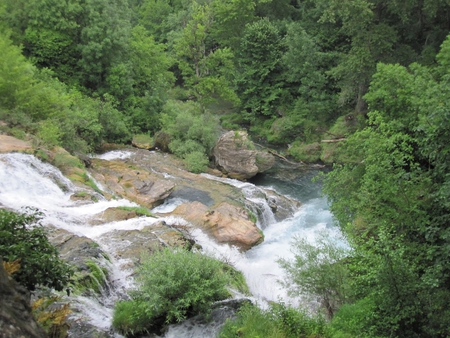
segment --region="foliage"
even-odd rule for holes
[[[61,301],[61,297],[42,297],[34,301],[31,305],[33,316],[40,326],[43,327],[46,333],[48,338],[63,338],[67,336],[67,332],[70,326],[67,322],[67,318],[72,313],[69,303],[63,304],[56,304]]]
[[[280,65],[280,58],[283,52],[283,46],[280,40],[280,33],[276,26],[267,19],[263,19],[246,25],[239,49],[238,58],[238,91],[241,101],[241,105],[242,113],[248,121],[253,121],[257,118],[274,116],[282,94],[280,74],[281,70]]]
[[[6,262],[11,262],[19,260],[21,267],[19,271],[13,274],[13,278],[20,284],[30,290],[34,290],[39,285],[50,287],[59,291],[63,289],[70,280],[73,273],[72,269],[58,257],[58,252],[56,248],[49,243],[43,226],[39,223],[40,215],[36,211],[25,213],[17,213],[1,209],[0,212],[0,254]]]
[[[349,255],[349,250],[329,238],[323,235],[313,244],[309,243],[306,239],[295,237],[292,244],[292,250],[295,255],[294,260],[290,261],[282,258],[277,261],[287,274],[287,280],[280,282],[289,290],[291,294],[309,296],[317,299],[326,312],[330,319],[332,318],[336,310],[343,304],[349,301],[350,296],[348,276],[348,269],[345,264],[345,258]]]
[[[232,84],[234,71],[233,58],[233,54],[230,48],[217,48],[217,46],[208,44],[208,34],[214,21],[211,7],[207,4],[200,5],[194,2],[192,6],[192,17],[184,28],[179,37],[175,39],[173,47],[178,60],[178,64],[182,74],[186,87],[193,90],[193,93],[200,103],[205,104],[215,101],[215,97],[219,97],[234,102],[238,102],[238,98],[234,92]]]
[[[137,279],[140,287],[132,293],[132,303],[138,306],[133,307],[129,304],[120,303],[116,309],[113,321],[115,327],[125,334],[152,329],[153,322],[162,323],[180,322],[189,316],[200,313],[207,314],[211,309],[211,304],[215,301],[226,299],[229,295],[226,286],[230,279],[228,275],[222,271],[222,262],[197,252],[193,252],[182,249],[165,248],[148,257],[144,255]]]
[[[184,159],[189,170],[197,173],[205,170],[209,162],[208,157],[212,150],[216,142],[218,135],[218,119],[207,112],[201,114],[199,105],[190,101],[184,103],[170,100],[164,108],[164,112],[161,116],[161,123],[163,127],[163,131],[170,139],[169,148],[172,153],[179,157]]]
[[[222,328],[219,334],[219,338],[249,337],[247,338],[260,337],[289,338],[306,337],[313,337],[322,338],[331,337],[324,320],[319,317],[311,317],[299,310],[281,304],[273,303],[268,310],[263,310],[256,306],[251,304],[246,304],[241,307],[237,314],[237,318],[233,320],[228,320]]]
[[[442,262],[447,262],[448,229],[447,178],[448,174],[447,155],[448,106],[447,102],[448,88],[443,72],[436,79],[429,68],[415,64],[407,68],[397,65],[380,64],[366,96],[371,111],[368,127],[352,135],[345,144],[344,150],[351,162],[343,166],[337,166],[327,179],[325,189],[332,201],[332,210],[355,249],[354,262],[352,272],[359,299],[373,304],[371,320],[367,324],[375,334],[386,336],[406,336],[445,337],[448,333],[448,320],[441,315],[449,312],[443,304],[450,296],[447,288],[449,265]],[[447,54],[446,40],[437,60],[443,60]]]
[[[209,163],[209,159],[205,156],[204,152],[198,151],[194,151],[189,153],[184,157],[184,161],[189,171],[193,172],[198,174],[203,172],[206,170]]]
[[[144,301],[138,300],[132,300],[128,301],[121,301],[116,303],[114,310],[112,324],[115,329],[127,336],[132,336],[136,334],[140,334],[151,331],[158,323],[152,315],[151,310]]]

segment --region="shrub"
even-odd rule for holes
[[[214,146],[218,135],[218,121],[217,117],[205,112],[202,113],[201,106],[193,102],[180,102],[171,100],[164,106],[164,111],[161,116],[162,131],[169,135],[171,143],[178,139],[181,142],[194,141],[202,146],[207,155],[209,154]],[[171,148],[177,149],[181,146],[177,144]]]
[[[191,153],[190,153],[185,156],[184,161],[189,171],[190,171],[194,173],[200,173],[205,171],[208,165],[209,161],[206,155],[203,153],[199,151],[195,151]]]
[[[209,313],[213,302],[224,299],[229,296],[226,286],[231,278],[222,270],[223,263],[215,259],[197,252],[193,252],[182,249],[173,250],[168,247],[155,253],[151,256],[144,256],[142,262],[137,279],[139,283],[139,289],[132,293],[132,303],[139,306],[130,304],[118,303],[114,313],[113,325],[122,333],[129,334],[151,330],[155,330],[155,323],[166,323],[179,322],[192,315]]]
[[[239,337],[246,338],[262,337],[281,338],[287,338],[308,337],[323,338],[330,337],[329,330],[324,319],[320,317],[311,317],[301,310],[296,309],[280,304],[273,303],[268,310],[263,310],[252,304],[246,304],[240,308],[234,320],[228,320],[222,328],[219,335],[220,338],[235,338]]]
[[[60,144],[61,134],[62,134],[59,128],[58,124],[51,120],[45,120],[40,122],[38,128],[37,137],[42,141],[44,145],[51,147],[56,146]]]
[[[36,211],[21,214],[2,209],[0,211],[0,255],[5,261],[10,262],[19,260],[20,268],[13,276],[16,281],[30,290],[34,290],[38,284],[39,285],[50,287],[59,291],[63,289],[70,280],[73,273],[72,269],[64,262],[59,258],[57,249],[49,242],[44,229],[39,222],[41,216]]]
[[[151,313],[151,309],[145,301],[135,300],[123,301],[116,303],[114,311],[112,324],[115,329],[127,335],[133,335],[151,331],[155,326],[157,322],[154,319]],[[148,319],[152,317],[152,321]]]

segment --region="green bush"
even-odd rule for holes
[[[195,152],[199,152],[203,154],[207,153],[206,152],[205,148],[197,141],[193,140],[188,140],[184,141],[180,139],[175,139],[169,144],[169,148],[173,154],[175,154],[177,157],[184,158],[189,154]]]
[[[128,336],[132,336],[136,334],[149,332],[154,329],[157,322],[152,314],[152,310],[145,301],[135,300],[123,301],[116,303],[114,310],[112,324],[115,329]],[[149,320],[150,317],[153,320]]]
[[[190,171],[194,173],[199,173],[204,172],[207,168],[209,161],[206,155],[203,153],[199,151],[195,151],[185,155],[184,161],[189,171]]]
[[[28,213],[16,213],[8,210],[0,209],[0,255],[5,261],[10,262],[19,260],[20,266],[19,271],[13,274],[13,278],[20,284],[24,286],[29,290],[33,290],[39,285],[50,287],[59,291],[63,289],[70,280],[73,273],[72,269],[64,262],[59,258],[57,249],[49,242],[44,229],[39,222],[41,216],[35,211]]]
[[[49,147],[60,145],[60,141],[61,137],[62,134],[58,125],[55,121],[49,120],[44,120],[39,123],[37,135],[36,135],[43,143],[45,145]]]
[[[264,338],[268,337],[273,338],[289,338],[308,337],[321,338],[332,337],[324,319],[320,317],[311,317],[304,312],[284,305],[273,303],[268,310],[263,310],[256,306],[251,304],[247,304],[240,308],[234,320],[228,320],[222,328],[219,335],[220,338],[256,338],[254,337]]]
[[[330,324],[331,329],[333,332],[333,337],[338,338],[344,338],[359,337],[363,338],[374,337],[374,335],[367,332],[368,329],[373,316],[375,304],[368,298],[359,301],[353,304],[345,304],[338,310]]]
[[[166,323],[179,322],[192,315],[200,313],[209,314],[213,302],[227,298],[229,294],[226,287],[230,280],[230,276],[223,271],[223,263],[215,259],[202,254],[181,249],[174,250],[169,247],[155,253],[151,256],[144,256],[137,278],[139,289],[132,293],[132,302],[140,305],[133,308],[130,304],[118,303],[114,315],[113,323],[116,329],[125,334],[155,330],[154,323]]]
[[[170,136],[171,143],[178,139],[180,142],[194,141],[202,146],[207,155],[209,154],[214,146],[218,136],[218,118],[206,112],[203,112],[200,105],[191,101],[185,102],[171,100],[167,102],[161,115],[162,131]],[[176,144],[175,148],[179,148],[180,146]]]

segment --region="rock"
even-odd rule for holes
[[[32,147],[30,143],[31,142],[24,141],[11,136],[5,135],[0,135],[0,153],[15,152],[32,152]]]
[[[209,234],[215,238],[219,243],[227,243],[238,247],[243,250],[247,250],[263,241],[263,236],[255,224],[250,220],[247,212],[243,209],[237,206],[224,202],[212,210],[200,202],[184,203],[173,210],[173,214],[182,216],[187,220],[195,225],[200,226]]]
[[[163,221],[159,221],[155,223],[144,227],[140,230],[116,230],[105,234],[102,240],[110,246],[115,248],[115,252],[116,258],[130,261],[126,267],[127,269],[132,268],[136,263],[140,261],[143,252],[151,253],[159,248],[168,246],[173,247],[177,247],[175,246],[190,248],[194,243],[184,236],[182,232],[168,225]]]
[[[137,148],[142,149],[149,150],[155,148],[155,143],[153,139],[150,136],[146,135],[135,135],[132,140],[132,145]]]
[[[44,338],[46,335],[33,318],[31,314],[31,309],[29,305],[30,298],[27,294],[23,287],[19,286],[15,281],[10,278],[4,268],[2,259],[0,257],[0,336],[4,338]]]
[[[92,159],[92,174],[97,181],[117,195],[128,199],[148,208],[152,208],[162,203],[165,198],[167,198],[175,187],[175,183],[165,179],[163,175],[156,174],[139,166],[132,165],[119,161],[109,161],[98,159]]]
[[[87,261],[94,259],[99,259],[106,258],[107,254],[102,250],[96,242],[86,237],[76,235],[66,230],[48,226],[48,237],[50,242],[56,247],[57,247],[61,258],[63,259],[71,265],[82,271],[89,270],[89,268],[86,264]]]
[[[95,225],[113,222],[114,221],[121,221],[139,217],[139,215],[133,210],[126,210],[119,208],[112,207],[108,208],[104,211],[98,214],[94,215],[92,220],[88,223]]]
[[[222,172],[226,173],[229,177],[237,179],[244,180],[252,177],[271,168],[275,162],[274,156],[264,151],[256,150],[254,144],[249,140],[246,132],[242,131],[229,131],[220,137],[213,151],[216,165]]]

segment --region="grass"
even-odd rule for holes
[[[134,211],[137,215],[141,216],[156,217],[158,217],[157,216],[151,213],[150,210],[144,207],[133,207],[121,206],[117,208],[122,210],[129,211]]]

